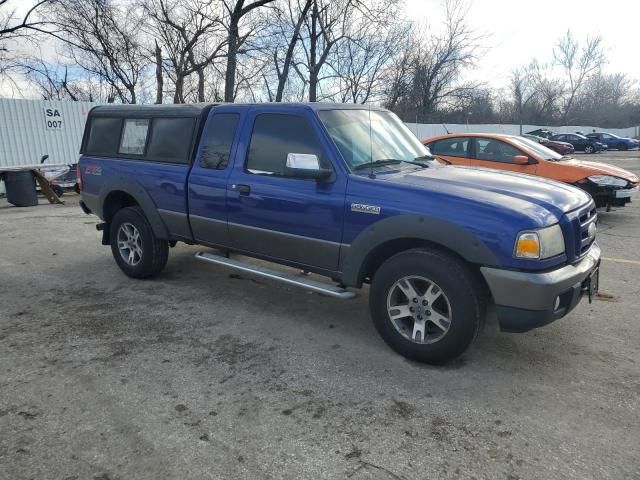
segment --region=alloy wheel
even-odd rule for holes
[[[387,300],[387,311],[389,319],[395,328],[403,337],[412,342],[420,344],[429,344],[437,342],[442,339],[450,329],[452,318],[451,306],[448,297],[436,283],[429,279],[419,276],[408,276],[402,278],[393,284],[388,293]]]
[[[138,229],[132,224],[127,222],[122,224],[118,230],[117,239],[117,244],[119,252],[123,260],[130,266],[135,266],[139,264],[142,258],[142,241]]]

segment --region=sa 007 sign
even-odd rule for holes
[[[58,109],[54,108],[44,108],[44,114],[45,126],[47,130],[62,130],[64,125],[62,114]]]

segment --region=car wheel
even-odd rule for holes
[[[457,357],[467,350],[477,335],[481,321],[484,317],[484,304],[475,278],[463,262],[452,256],[438,251],[422,249],[414,249],[397,254],[386,261],[373,276],[369,300],[372,317],[376,328],[386,343],[399,354],[416,361],[433,364],[442,364]]]
[[[595,152],[595,150],[593,146],[591,145],[586,145],[584,151],[586,152],[584,153],[590,154]]]
[[[626,144],[624,143],[619,143],[617,147],[618,150],[622,151],[626,151],[628,148]]]
[[[165,267],[168,257],[168,242],[157,238],[143,212],[139,207],[127,207],[118,211],[110,223],[110,240],[112,253],[117,264],[126,275],[135,278],[147,278],[157,274]]]

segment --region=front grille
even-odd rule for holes
[[[579,210],[572,222],[576,233],[576,242],[575,247],[576,257],[579,258],[585,255],[595,240],[595,235],[589,236],[588,230],[590,225],[597,222],[597,213],[595,205],[592,201],[589,205]]]

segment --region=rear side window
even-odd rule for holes
[[[145,147],[149,124],[149,119],[125,119],[120,146],[118,152],[124,154],[143,155]]]
[[[469,156],[469,138],[453,138],[440,140],[430,144],[429,147],[430,151],[434,154],[448,156],[461,157],[465,158]]]
[[[322,149],[317,137],[305,118],[296,115],[274,114],[260,114],[255,121],[246,164],[246,168],[250,173],[268,175],[284,176],[286,171],[286,160],[289,153],[313,154],[318,157],[321,165],[325,168],[329,168],[322,157]]]
[[[117,153],[119,144],[122,121],[120,118],[115,118],[95,117],[91,119],[91,124],[85,152],[89,155],[113,155]]]
[[[147,159],[154,161],[173,163],[189,163],[188,157],[191,145],[194,129],[194,118],[156,118],[152,120],[151,129],[151,134],[146,154]]]
[[[220,113],[212,115],[202,138],[202,146],[200,154],[200,164],[203,168],[218,169],[225,169],[229,163],[230,153],[239,120],[239,114],[233,113]]]

